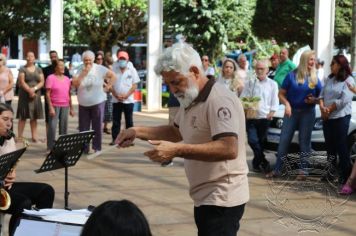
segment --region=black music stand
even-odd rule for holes
[[[6,177],[10,171],[14,166],[23,153],[25,152],[26,148],[22,148],[13,152],[7,153],[3,155],[0,156],[0,172],[1,188],[4,183],[3,182],[3,181]]]
[[[5,182],[4,181],[6,177],[10,171],[14,166],[18,160],[22,155],[25,152],[26,148],[22,148],[13,152],[7,153],[3,155],[0,156],[0,186],[1,188],[4,187]],[[3,225],[0,224],[0,230],[2,229]]]
[[[40,169],[34,171],[37,173],[41,173],[58,169],[65,168],[65,188],[64,197],[65,203],[64,208],[68,210],[68,198],[69,194],[68,189],[68,167],[75,165],[81,156],[86,146],[94,136],[94,131],[85,131],[79,133],[59,136],[54,146],[51,151],[47,156]]]

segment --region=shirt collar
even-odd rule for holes
[[[201,102],[205,102],[210,94],[211,91],[213,86],[215,83],[215,79],[210,79],[205,85],[204,87],[199,93],[196,99],[186,108],[185,107],[186,112],[188,110],[197,104]]]

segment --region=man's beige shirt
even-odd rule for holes
[[[249,190],[247,177],[248,169],[246,161],[246,152],[245,139],[246,135],[244,111],[240,101],[235,94],[222,85],[210,80],[196,99],[191,106],[185,109],[181,107],[175,119],[175,124],[179,129],[184,143],[193,144],[200,144],[207,143],[220,138],[230,136],[236,136],[238,141],[236,142],[238,153],[236,159],[216,162],[209,162],[184,159],[184,164],[186,173],[190,186],[190,194],[194,202],[195,206],[210,205],[229,207],[240,205],[246,203],[249,199]]]

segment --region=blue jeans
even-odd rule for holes
[[[132,127],[133,127],[133,111],[134,103],[125,104],[120,102],[116,103],[113,103],[113,115],[112,134],[112,140],[114,141],[119,133],[120,133],[121,128],[121,124],[122,112],[124,112],[126,127],[126,129]]]
[[[325,143],[328,157],[329,160],[333,160],[333,164],[336,168],[336,157],[340,158],[339,159],[339,164],[338,168],[339,176],[339,180],[341,184],[344,184],[348,178],[348,177],[351,172],[352,167],[350,157],[350,155],[347,144],[347,138],[349,126],[351,115],[347,115],[341,118],[333,119],[329,119],[323,122],[323,130],[325,139]]]
[[[315,121],[315,108],[297,109],[292,109],[292,113],[291,117],[283,117],[283,124],[281,132],[280,141],[278,146],[277,157],[277,161],[274,170],[276,173],[280,173],[283,162],[283,160],[287,157],[289,146],[296,130],[300,131],[298,137],[299,135],[300,157],[300,168],[305,169],[307,165],[307,158],[310,154],[311,150],[311,135],[312,131]]]
[[[249,119],[247,120],[246,121],[246,126],[248,138],[248,143],[252,150],[254,154],[254,159],[253,157],[252,163],[253,167],[258,169],[260,164],[267,164],[268,162],[265,157],[264,152],[264,143],[267,135],[267,131],[270,123],[270,121],[266,119]]]

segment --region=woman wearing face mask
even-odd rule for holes
[[[95,56],[93,52],[88,50],[84,52],[82,56],[84,65],[78,70],[77,74],[73,76],[72,83],[73,86],[78,89],[79,115],[79,130],[82,131],[94,130],[95,134],[92,147],[94,152],[101,151],[102,133],[102,126],[104,114],[104,108],[107,95],[104,90],[104,86],[109,86],[115,79],[115,74],[106,67],[94,63]],[[85,154],[89,152],[89,146],[84,150]],[[108,83],[104,83],[105,78]]]
[[[223,84],[229,89],[234,92],[239,96],[240,95],[242,91],[244,86],[242,80],[238,77],[237,72],[237,66],[233,59],[228,58],[224,60],[222,67],[222,72],[219,77],[217,81],[218,82]]]
[[[113,114],[112,137],[112,141],[109,145],[114,145],[114,142],[121,129],[121,118],[122,112],[124,112],[126,127],[127,128],[133,127],[133,115],[134,99],[133,94],[137,86],[140,81],[137,71],[129,60],[129,56],[127,52],[119,50],[117,54],[118,61],[113,65],[113,70],[117,77],[117,79],[112,88]]]

